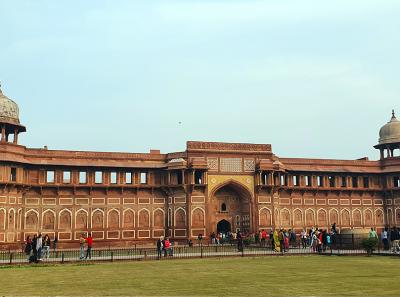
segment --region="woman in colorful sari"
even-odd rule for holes
[[[276,252],[280,252],[280,242],[278,236],[278,232],[276,228],[273,234],[273,238],[274,240],[275,250]]]

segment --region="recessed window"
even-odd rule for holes
[[[132,173],[130,172],[126,172],[125,175],[125,183],[128,184],[132,184]]]
[[[55,172],[53,171],[47,171],[46,174],[46,182],[49,183],[54,183],[55,181]]]
[[[227,210],[226,204],[224,203],[222,203],[221,206],[221,210],[222,212],[226,212]]]
[[[328,178],[329,182],[329,186],[332,188],[335,187],[335,177],[333,176],[329,176]]]
[[[358,177],[352,177],[352,186],[353,188],[357,188],[358,186]]]
[[[17,169],[14,167],[11,168],[10,177],[10,181],[15,182],[16,182],[17,178]]]
[[[317,176],[317,183],[318,187],[323,187],[324,185],[323,176]]]
[[[141,172],[140,175],[140,183],[143,184],[147,184],[147,173],[145,172]]]
[[[83,171],[79,172],[79,183],[82,184],[86,184],[87,182],[87,172]]]
[[[267,185],[268,183],[268,173],[262,173],[261,180],[261,181],[263,185]]]
[[[100,184],[103,183],[103,172],[101,171],[96,171],[95,174],[95,182],[96,184]]]
[[[363,182],[364,188],[369,188],[369,177],[363,177]]]
[[[110,175],[110,183],[112,184],[116,184],[117,182],[117,172],[111,172]]]
[[[203,174],[201,171],[196,170],[194,176],[195,180],[195,184],[202,184],[202,180]]]
[[[393,185],[395,188],[399,188],[400,186],[400,178],[396,176],[394,177],[393,178]]]
[[[345,187],[343,188],[347,187],[347,178],[343,176],[342,178],[341,176],[341,187]]]
[[[285,175],[281,175],[280,178],[280,182],[281,186],[285,186],[286,184],[286,179]]]
[[[307,187],[311,187],[312,185],[312,177],[310,176],[305,176],[306,181],[306,185]]]
[[[71,181],[71,172],[69,171],[63,171],[63,183],[70,183]]]

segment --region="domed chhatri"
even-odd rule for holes
[[[400,121],[396,118],[394,110],[392,110],[392,115],[391,120],[380,129],[379,134],[379,143],[373,147],[380,150],[380,155],[381,159],[399,157],[400,149]]]
[[[381,144],[400,143],[400,121],[395,117],[395,113],[393,109],[392,111],[392,115],[391,120],[380,129],[379,136],[379,144]]]
[[[5,144],[10,142],[10,134],[14,137],[12,141],[14,144],[18,144],[18,134],[26,131],[26,128],[20,124],[19,117],[19,110],[18,106],[15,102],[4,95],[1,89],[1,82],[0,85],[0,116],[1,138],[1,143]]]
[[[17,104],[12,100],[3,94],[2,90],[1,89],[1,81],[0,83],[0,122],[4,122],[12,124],[19,124],[19,109]]]

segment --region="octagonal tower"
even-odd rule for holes
[[[0,116],[1,138],[1,144],[10,143],[9,138],[10,134],[14,136],[12,141],[14,144],[18,144],[18,134],[22,132],[26,132],[26,127],[20,124],[19,117],[19,109],[17,104],[12,100],[3,94],[1,87],[1,82],[0,85]]]

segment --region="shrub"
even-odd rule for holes
[[[378,239],[376,238],[367,238],[362,241],[362,246],[369,256],[372,255],[373,252],[376,248],[378,243]]]
[[[243,239],[243,241],[244,245],[248,246],[255,243],[255,238],[252,236],[250,236]]]

